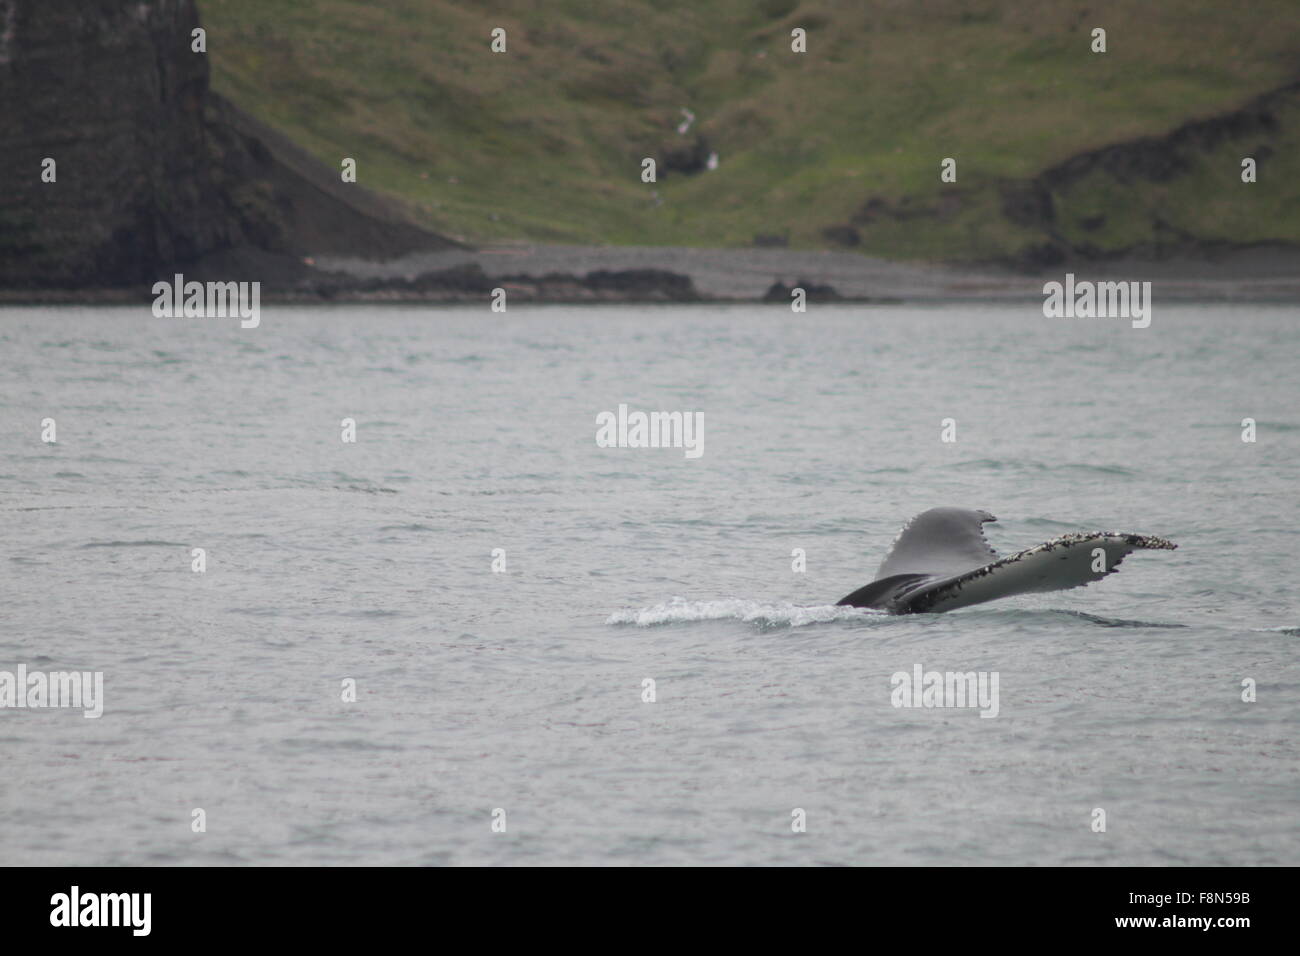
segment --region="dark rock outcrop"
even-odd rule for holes
[[[860,244],[861,236],[857,229],[850,225],[834,225],[822,229],[823,238],[836,245],[846,247],[854,247]]]
[[[0,191],[0,288],[105,288],[147,284],[181,266],[223,253],[256,272],[300,268],[300,257],[320,252],[392,253],[452,244],[415,227],[354,185],[351,199],[330,188],[328,170],[276,138],[209,91],[208,55],[192,51],[192,32],[200,23],[194,0],[0,0],[0,154],[5,157],[6,187]],[[56,182],[42,182],[43,161],[54,159]]]
[[[842,298],[835,288],[828,284],[815,283],[801,278],[792,285],[787,285],[781,281],[776,281],[768,288],[763,297],[763,302],[778,302],[789,303],[794,289],[799,288],[804,289],[806,302],[827,302],[840,301]]]
[[[675,141],[664,146],[660,150],[658,173],[662,178],[675,174],[694,175],[706,170],[711,148],[706,138],[696,135],[682,141]]]
[[[702,300],[690,277],[667,271],[654,269],[596,270],[583,276],[554,272],[542,275],[516,274],[489,277],[478,264],[465,264],[438,271],[425,272],[411,279],[372,280],[359,285],[346,282],[338,291],[351,295],[358,294],[400,300],[451,301],[485,301],[494,288],[503,288],[510,301],[539,302],[693,302]]]
[[[630,269],[626,270],[600,270],[589,272],[585,279],[585,285],[596,293],[605,293],[642,301],[658,300],[667,301],[695,301],[700,298],[689,276],[658,269]]]
[[[337,300],[367,302],[487,303],[497,288],[504,289],[509,303],[680,302],[704,301],[690,277],[659,269],[595,270],[582,275],[558,272],[539,274],[489,274],[477,263],[461,263],[447,268],[425,271],[413,276],[361,277],[345,273],[302,268],[298,273],[287,272],[263,286],[263,301],[302,302]],[[190,274],[191,278],[205,279],[202,274]],[[222,261],[223,268],[233,264]]]

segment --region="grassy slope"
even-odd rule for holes
[[[879,222],[862,228],[863,251],[904,257],[981,258],[1010,254],[1043,237],[998,215],[997,181],[1031,176],[1079,152],[1144,135],[1162,135],[1185,121],[1223,113],[1300,75],[1295,0],[1259,0],[1235,5],[1216,0],[843,0],[276,0],[201,0],[217,90],[332,164],[355,156],[363,184],[408,199],[431,227],[473,241],[526,237],[546,241],[747,246],[756,233],[789,233],[792,246],[822,246],[821,229],[845,221],[870,197],[932,205],[940,195],[939,160],[957,157],[962,208],[951,217]],[[1240,184],[1237,166],[1247,144],[1226,144],[1190,175],[1167,185],[1094,182],[1057,197],[1065,233],[1101,205],[1114,214],[1088,242],[1115,250],[1146,240],[1152,213],[1205,238],[1244,241],[1300,237],[1300,118],[1292,113],[1253,187]],[[717,171],[640,183],[639,160],[673,143],[683,105],[721,158]],[[797,25],[808,29],[808,54],[790,53],[789,33]],[[508,53],[489,52],[489,32],[498,25],[508,30]],[[1109,53],[1089,52],[1092,27],[1107,28]]]

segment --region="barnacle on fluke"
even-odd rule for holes
[[[1128,554],[1135,550],[1173,550],[1178,546],[1164,538],[1121,532],[1070,533],[1000,560],[983,536],[982,524],[998,520],[988,512],[956,508],[935,508],[916,516],[900,531],[873,581],[836,603],[878,609],[897,614],[946,611],[1017,594],[1062,590],[1083,586],[1114,572]]]

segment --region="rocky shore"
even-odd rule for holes
[[[803,253],[783,250],[581,247],[535,247],[525,250],[462,250],[413,256],[385,262],[324,257],[308,263],[299,258],[225,253],[175,268],[189,281],[262,281],[262,301],[270,303],[488,303],[496,289],[504,289],[509,303],[790,303],[793,288],[804,288],[808,303],[884,304],[910,302],[1042,300],[1044,281],[1059,281],[1067,270],[1095,280],[1151,280],[1156,302],[1300,302],[1300,265],[1289,249],[1227,255],[1218,261],[1080,263],[1032,274],[990,267],[985,270],[892,262],[846,253]],[[0,288],[0,304],[144,304],[152,300],[151,284],[136,283],[125,287]]]

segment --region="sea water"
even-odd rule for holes
[[[0,708],[0,864],[1300,864],[1300,494],[1300,309],[1266,305],[1160,306],[1150,322],[1044,317],[1040,304],[916,306],[540,307],[264,307],[256,330],[223,319],[155,318],[146,303],[134,308],[9,308],[0,314],[0,670],[103,673],[102,717],[69,708]],[[1020,597],[945,614],[895,617],[833,604],[870,579],[905,519],[940,504],[992,511],[988,540],[1003,555],[1072,531],[1120,530],[1171,537],[1180,549],[1131,554],[1116,575],[1076,591]],[[974,708],[894,707],[891,677],[923,671],[998,674],[999,707],[991,720]],[[598,416],[628,409],[701,416],[703,451],[597,444]]]

